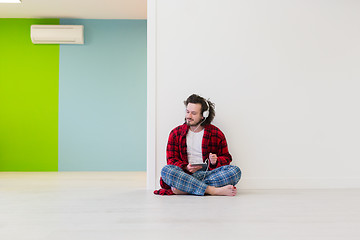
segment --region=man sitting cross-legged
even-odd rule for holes
[[[232,158],[228,151],[227,143],[224,135],[219,128],[211,124],[215,115],[214,104],[197,95],[193,94],[184,102],[186,109],[186,115],[185,119],[186,123],[177,127],[171,131],[167,146],[167,165],[161,170],[161,186],[170,190],[166,194],[182,194],[205,195],[205,194],[223,196],[235,196],[237,192],[235,185],[237,184],[241,176],[240,168],[236,166],[230,165]],[[195,165],[205,162],[208,164],[206,168]],[[162,194],[158,191],[155,191],[156,194]]]

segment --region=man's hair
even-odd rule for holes
[[[204,126],[211,123],[213,120],[215,116],[215,104],[208,100],[207,100],[200,96],[196,94],[192,94],[184,101],[185,107],[190,103],[197,104],[201,104],[201,113],[203,116],[203,112],[207,110],[208,110],[208,106],[210,107],[209,111],[209,115],[205,120],[205,121],[201,123],[201,126]],[[205,103],[207,102],[208,104]]]

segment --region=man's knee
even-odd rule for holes
[[[241,176],[242,173],[240,168],[238,166],[232,165],[228,165],[227,164],[226,169],[231,175],[231,179],[232,179],[234,183],[233,185],[237,184],[240,180]]]
[[[234,173],[236,178],[236,182],[238,182],[240,180],[241,176],[242,173],[240,168],[237,166],[232,166],[233,168]]]
[[[177,166],[173,165],[166,165],[162,168],[161,173],[161,177],[164,178],[165,176],[165,179],[167,175],[173,173],[174,171],[178,171],[182,169],[181,168]]]

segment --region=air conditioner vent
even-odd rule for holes
[[[31,25],[31,39],[34,44],[84,44],[84,25]]]

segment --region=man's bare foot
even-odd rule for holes
[[[189,193],[185,192],[184,192],[175,188],[171,187],[171,189],[175,195],[185,195]]]
[[[235,196],[237,192],[236,187],[235,187],[232,185],[227,185],[223,187],[218,187],[208,186],[205,193],[207,193],[211,195],[220,196]]]

